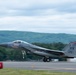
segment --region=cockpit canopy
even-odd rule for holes
[[[13,43],[22,43],[22,41],[20,40],[17,40],[13,41]]]
[[[23,43],[28,44],[30,43],[20,40],[16,40],[12,42],[15,44],[22,44]]]

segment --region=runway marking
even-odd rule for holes
[[[45,65],[43,69],[42,68],[40,69],[36,69],[40,67],[39,66],[33,65],[31,65],[31,67],[32,69],[41,70],[76,70],[76,68],[53,68],[45,67]]]
[[[33,68],[35,68],[35,65],[30,66]]]
[[[46,68],[44,69],[35,69],[38,70],[76,70],[76,68]]]

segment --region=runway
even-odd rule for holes
[[[55,71],[68,72],[76,72],[76,62],[3,62],[4,66],[4,68],[13,68],[20,69],[33,70],[48,70]]]

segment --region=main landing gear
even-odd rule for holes
[[[43,60],[45,62],[50,62],[51,61],[50,57],[44,57]]]

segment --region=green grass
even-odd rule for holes
[[[37,70],[39,71],[35,70],[26,70],[14,69],[7,68],[5,69],[0,69],[0,75],[76,75],[76,73],[73,73],[69,72],[71,73],[64,72],[60,72],[48,71],[43,71],[39,70],[41,71]]]

